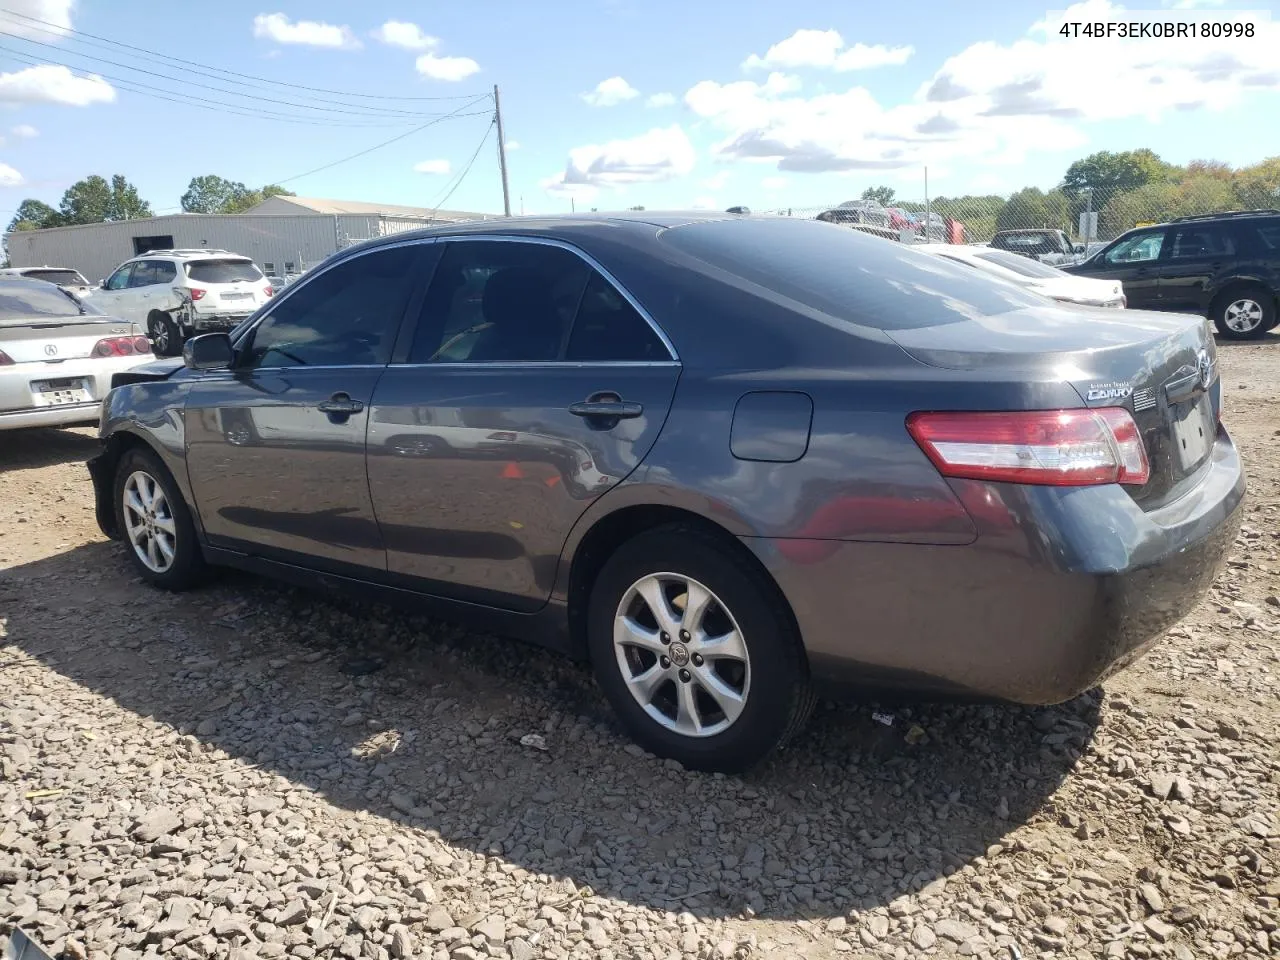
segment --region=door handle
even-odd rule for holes
[[[317,404],[317,409],[328,415],[332,422],[342,422],[347,418],[364,410],[364,405],[361,401],[352,399],[348,394],[339,392],[334,394],[330,399]]]
[[[619,400],[590,400],[583,402],[574,402],[567,409],[572,415],[588,419],[613,420],[630,419],[640,417],[643,413],[643,405],[637,402],[631,402]]]

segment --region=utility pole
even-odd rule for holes
[[[929,200],[927,166],[924,166],[925,218],[924,238],[926,242],[930,242],[931,212]]]
[[[497,130],[498,153],[502,184],[504,211],[504,216],[511,217],[511,211],[505,142],[500,104],[499,87],[495,84],[493,90],[493,95],[495,110],[495,118]]]

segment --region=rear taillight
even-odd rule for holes
[[[188,293],[192,301],[197,301],[202,299],[206,295],[207,291],[201,288],[188,288]]]
[[[271,298],[274,292],[273,287],[269,285],[266,285],[263,290],[264,293],[267,298]]]
[[[9,356],[2,351],[0,351],[0,366],[7,365],[11,365],[15,363]]]
[[[1116,483],[1142,485],[1149,479],[1149,465],[1139,430],[1127,409],[1113,407],[1088,410],[1005,412],[917,412],[907,418],[908,431],[943,475],[950,477],[1057,486],[1078,486]]]
[[[96,343],[90,354],[90,358],[102,358],[123,357],[150,354],[152,351],[150,341],[145,337],[138,336],[134,337],[119,337],[102,339]]]

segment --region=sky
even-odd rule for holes
[[[916,0],[910,5],[821,0],[478,0],[466,4],[436,0],[248,0],[163,4],[150,0],[0,0],[0,215],[7,220],[24,197],[56,205],[66,187],[89,174],[125,174],[157,213],[176,212],[190,178],[209,173],[248,184],[281,183],[298,195],[496,213],[503,209],[491,91],[499,86],[514,214],[593,208],[809,208],[834,205],[881,184],[912,200],[932,196],[1053,187],[1072,161],[1095,151],[1149,147],[1174,164],[1205,157],[1243,166],[1280,153],[1280,21],[1275,0],[1156,0],[1128,5],[1090,0],[1053,12],[1022,0]],[[1250,23],[1253,37],[1108,39],[1059,35],[1062,23],[1133,21]]]

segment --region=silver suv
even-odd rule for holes
[[[107,313],[144,326],[159,356],[178,354],[185,340],[198,333],[231,329],[269,300],[275,290],[252,259],[223,250],[154,250],[125,262],[111,274],[94,294],[94,303]]]

